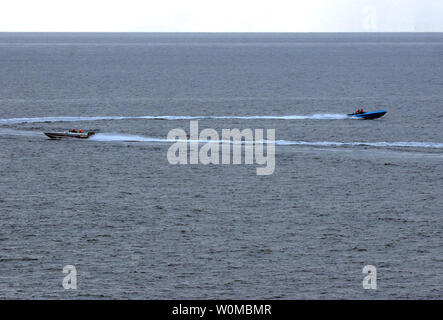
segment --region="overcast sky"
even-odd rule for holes
[[[355,32],[370,31],[393,32],[432,31],[443,32],[443,0],[269,0],[265,1],[255,0],[159,0],[155,1],[145,0],[0,0],[0,31],[69,31],[76,32],[89,31],[104,32],[108,31],[117,32],[299,32]]]

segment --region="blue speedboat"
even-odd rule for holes
[[[374,119],[379,118],[386,114],[388,112],[383,110],[382,110],[380,111],[366,112],[360,113],[356,113],[348,114],[348,116],[353,118],[370,119]]]

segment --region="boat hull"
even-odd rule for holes
[[[79,133],[67,132],[51,132],[53,133],[47,132],[45,132],[43,133],[51,139],[63,139],[67,138],[78,139],[87,139],[96,133],[94,132]]]
[[[357,118],[369,120],[376,119],[381,117],[387,113],[388,112],[383,110],[381,111],[367,112],[359,114],[349,114],[347,115],[353,118]]]

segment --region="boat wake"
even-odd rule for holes
[[[112,142],[119,142],[117,141],[126,142],[172,142],[168,140],[160,138],[153,138],[127,134],[111,133],[96,133],[96,134],[87,140],[91,141]]]
[[[39,132],[26,130],[17,130],[6,128],[0,128],[0,134],[3,135],[17,136],[34,137],[41,137],[43,133]]]
[[[382,147],[400,147],[423,148],[443,148],[443,143],[427,142],[384,142],[386,141],[378,142],[344,142],[322,141],[311,142],[307,141],[294,141],[280,140],[275,142],[278,145],[297,145],[320,146],[328,147],[339,146],[359,146]]]
[[[29,123],[41,123],[64,122],[88,121],[112,120],[132,119],[129,117],[105,116],[99,116],[95,117],[46,117],[24,118],[12,118],[0,119],[0,125],[20,124]]]
[[[45,117],[23,118],[12,118],[0,119],[0,125],[5,125],[29,123],[36,123],[69,122],[94,121],[115,120],[133,120],[137,119],[160,120],[183,120],[216,119],[235,119],[252,120],[256,119],[283,120],[334,120],[350,119],[346,114],[325,114],[299,115],[288,115],[278,116],[264,115],[242,116],[229,115],[223,116],[207,116],[203,115],[199,116],[174,116],[170,115],[156,116],[144,115],[146,116],[104,116],[82,117],[73,117],[69,116],[55,117]]]
[[[276,140],[274,144],[284,146],[298,145],[313,146],[329,147],[340,146],[356,146],[383,147],[428,148],[443,148],[443,143],[427,142],[349,142],[321,141],[303,141],[281,140]],[[87,140],[93,141],[112,142],[112,141],[119,142],[117,141],[126,142],[149,142],[172,143],[178,140],[170,140],[162,138],[144,137],[135,135],[112,133],[98,133]],[[213,143],[221,143],[225,142],[234,143],[236,142],[225,140],[212,140]],[[206,143],[210,140],[199,140],[200,143]],[[184,140],[191,143],[194,140]],[[263,142],[268,143],[265,139]],[[242,142],[243,145],[246,142]]]
[[[344,147],[361,146],[385,148],[393,147],[406,148],[422,148],[443,149],[443,143],[433,142],[410,142],[406,141],[394,142],[381,141],[375,142],[351,142],[329,141],[312,141],[290,140],[276,140],[274,144],[284,146],[294,146],[298,145],[305,146],[330,147]],[[109,142],[142,142],[165,143],[172,143],[177,141],[175,140],[169,140],[165,138],[151,137],[136,135],[117,133],[97,133],[84,141]],[[36,137],[47,138],[40,132],[25,130],[17,130],[6,128],[0,128],[0,134],[7,136],[17,136]],[[236,143],[232,141],[220,140],[211,140],[215,143],[221,143],[225,142]],[[205,143],[210,142],[207,140],[200,140],[199,143]],[[187,142],[191,142],[191,140],[187,140]],[[267,143],[266,139],[263,143]]]

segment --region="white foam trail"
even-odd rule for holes
[[[115,120],[147,119],[156,120],[187,120],[210,119],[237,119],[250,120],[257,119],[280,120],[337,120],[350,118],[344,114],[314,114],[312,115],[296,115],[274,116],[196,116],[173,116],[169,115],[157,116],[135,116],[131,117],[125,116],[104,116],[82,117],[63,116],[61,117],[45,117],[23,118],[12,118],[0,119],[0,124],[6,125],[10,124],[31,123],[54,122],[65,122],[88,121]]]
[[[316,141],[312,142],[306,141],[276,140],[274,144],[285,146],[296,145],[319,146],[329,147],[338,146],[361,146],[384,147],[402,147],[425,148],[443,148],[443,143],[427,142],[345,142],[323,141]],[[98,133],[88,140],[110,142],[115,141],[138,142],[153,142],[172,143],[178,140],[170,140],[162,138],[156,138],[125,134],[111,133]],[[219,143],[228,142],[232,144],[236,142],[225,140],[200,140],[197,142],[204,143],[210,142]],[[184,140],[187,142],[193,142],[196,140]],[[264,139],[263,143],[268,143],[268,141]],[[242,144],[245,144],[243,140]]]
[[[313,142],[303,141],[292,141],[280,140],[275,142],[278,145],[299,145],[322,146],[361,146],[384,147],[410,147],[433,148],[443,148],[443,143],[427,142],[366,142],[344,142],[322,141]]]
[[[341,146],[360,146],[381,147],[379,148],[388,147],[421,148],[426,148],[443,149],[443,143],[431,142],[388,142],[384,141],[378,142],[349,142],[327,141],[302,141],[280,140],[276,140],[274,144],[284,146],[298,145],[328,147]],[[163,138],[145,137],[143,136],[117,133],[97,133],[85,141],[116,142],[143,142],[166,143],[173,143],[178,140],[170,140]],[[7,128],[0,128],[0,135],[4,135],[23,136],[44,137],[42,132],[9,129]],[[205,143],[209,142],[220,143],[227,142],[232,144],[239,143],[237,142],[222,140],[199,140],[198,143]],[[194,142],[194,140],[184,140],[187,142]],[[266,144],[268,140],[262,141]],[[243,140],[240,144],[245,144]]]
[[[174,143],[178,141],[185,142],[189,142],[208,143],[206,142],[220,143],[227,142],[233,144],[246,144],[245,141],[237,142],[238,141],[218,140],[174,140],[170,140],[162,138],[143,137],[143,136],[125,134],[113,133],[97,133],[87,140],[97,141],[108,142],[116,141],[129,142],[155,142],[170,143]],[[268,141],[264,140],[264,144]],[[246,142],[247,143],[254,143],[252,142]]]
[[[208,119],[211,117],[205,116],[175,116],[166,115],[162,116],[142,116],[132,118],[134,119],[143,119],[162,120],[193,120],[204,119]]]
[[[20,130],[16,130],[4,128],[0,128],[0,135],[5,135],[24,136],[42,136],[42,133],[40,132],[32,131]]]
[[[0,124],[9,124],[30,123],[54,122],[64,122],[87,121],[110,120],[117,120],[130,119],[129,117],[117,116],[99,116],[95,117],[46,117],[24,118],[18,118],[0,119]]]
[[[297,115],[275,116],[213,116],[207,118],[214,119],[263,119],[284,120],[310,120],[308,119],[317,120],[336,120],[350,118],[344,114],[314,114],[312,115]]]
[[[157,138],[146,137],[134,135],[125,134],[113,133],[96,133],[96,134],[89,138],[88,140],[96,141],[109,142],[117,141],[130,142],[169,142],[167,139]]]

